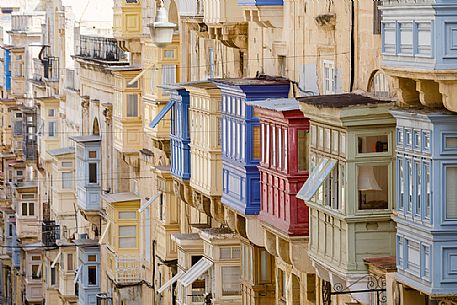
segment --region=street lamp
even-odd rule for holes
[[[148,25],[153,43],[158,47],[162,48],[171,43],[174,30],[176,28],[176,24],[172,23],[168,21],[168,13],[164,5],[163,0],[158,0],[158,8],[155,19],[155,22],[148,24]]]

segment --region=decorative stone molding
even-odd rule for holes
[[[314,18],[317,24],[323,29],[327,31],[335,30],[336,22],[336,14],[328,13],[327,14],[323,14],[319,15]]]

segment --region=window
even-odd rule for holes
[[[89,266],[87,267],[88,275],[88,284],[92,286],[98,285],[97,284],[97,267],[95,266]]]
[[[270,254],[264,249],[260,249],[259,251],[260,269],[260,277],[259,279],[260,283],[270,283],[271,281],[271,271],[272,259]]]
[[[22,216],[34,216],[34,203],[29,203],[23,202],[21,212]]]
[[[163,193],[160,193],[159,198],[159,210],[158,208],[159,214],[159,220],[163,221],[164,219],[164,200]]]
[[[308,131],[304,130],[299,130],[298,133],[298,171],[302,171],[307,170],[308,166]]]
[[[97,260],[97,256],[95,255],[88,255],[88,262],[96,262]]]
[[[208,51],[208,59],[209,77],[210,79],[214,78],[215,65],[214,62],[214,50],[213,48],[209,48]]]
[[[277,280],[278,285],[279,295],[280,299],[284,300],[286,299],[287,287],[287,282],[286,275],[284,271],[280,269],[278,269],[278,282]]]
[[[70,161],[65,161],[63,162],[62,163],[62,167],[72,167],[73,165],[74,164]]]
[[[404,136],[403,129],[399,128],[397,130],[397,144],[401,144],[400,145],[404,143]]]
[[[226,267],[221,267],[222,283],[222,294],[225,295],[239,295],[240,293],[240,288],[241,276],[240,267],[238,266],[228,266]]]
[[[51,267],[50,274],[50,285],[52,286],[56,285],[56,268]]]
[[[428,132],[424,132],[423,135],[423,141],[424,149],[428,151],[430,150],[430,133]]]
[[[336,92],[336,76],[335,65],[333,61],[331,61],[325,60],[323,64],[323,88],[324,94],[335,94]]]
[[[71,189],[73,186],[73,174],[70,172],[63,172],[62,175],[62,189]]]
[[[411,213],[412,209],[413,195],[413,173],[412,162],[409,160],[407,160],[406,163],[406,168],[408,172],[407,174],[408,182],[408,191],[407,208],[407,212],[410,213]]]
[[[137,216],[135,211],[121,211],[123,212],[119,212],[118,216],[120,220],[133,220],[137,219]]]
[[[445,166],[446,180],[445,184],[446,188],[446,219],[450,219],[454,220],[457,219],[457,188],[455,187],[455,183],[457,180],[457,166]]]
[[[271,127],[272,137],[272,166],[275,167],[276,165],[277,154],[276,139],[276,128],[273,124]]]
[[[386,135],[377,135],[373,136],[359,136],[358,139],[358,153],[371,153],[388,152],[388,136]]]
[[[137,117],[138,115],[138,95],[136,94],[127,94],[127,117]]]
[[[55,117],[55,109],[49,109],[48,112],[48,117]]]
[[[127,88],[138,88],[139,86],[139,85],[138,81],[136,81],[132,83],[131,84],[129,80],[127,83]]]
[[[150,207],[147,207],[144,211],[144,223],[145,221],[144,230],[144,241],[143,241],[145,246],[144,249],[144,257],[147,262],[149,262],[151,258],[151,231],[150,233],[151,228],[150,209]]]
[[[67,271],[73,271],[74,269],[73,255],[72,253],[68,253],[67,256]]]
[[[253,159],[256,160],[260,160],[261,156],[261,139],[260,126],[254,126],[253,129]]]
[[[373,0],[373,34],[377,35],[381,34],[381,23],[382,17],[381,19],[382,14],[380,9],[379,6],[383,4],[382,3],[381,0]]]
[[[368,165],[358,165],[358,180],[359,202],[359,210],[384,209],[388,208],[388,165],[378,165],[374,166]]]
[[[177,65],[165,64],[163,65],[162,66],[162,84],[165,85],[171,85],[176,83],[177,79]]]
[[[55,137],[56,135],[56,122],[54,122],[50,121],[52,122],[48,122],[48,136],[51,137]]]
[[[416,205],[415,214],[417,215],[421,215],[421,167],[420,162],[414,162],[415,177],[416,181],[415,182],[416,186],[415,197]]]
[[[220,250],[220,259],[223,260],[228,260],[239,259],[240,257],[240,248],[238,247],[221,247]]]
[[[32,275],[32,279],[40,279],[41,277],[41,267],[40,269],[41,265],[39,264],[32,264],[31,267],[32,274],[30,275]]]
[[[97,174],[97,163],[89,163],[89,183],[98,183]]]
[[[405,143],[407,146],[411,146],[412,144],[412,131],[408,129],[406,130],[405,131]]]
[[[35,194],[22,194],[21,197],[23,199],[33,199],[35,198]]]
[[[457,137],[455,136],[445,136],[445,148],[448,149],[457,149]]]
[[[22,118],[22,113],[15,113],[15,117],[18,118]]]
[[[281,76],[286,76],[286,66],[287,68],[286,61],[286,56],[279,55],[278,58],[278,75]]]
[[[128,225],[126,226],[119,226],[119,248],[135,248],[137,247],[136,238],[137,234],[136,229],[136,225]]]
[[[398,207],[399,210],[403,210],[404,206],[405,185],[405,181],[404,166],[403,161],[400,157],[398,160],[398,176],[399,174],[398,183],[398,192],[399,196],[398,203],[399,204]]]
[[[163,51],[163,57],[167,59],[174,59],[175,57],[175,51],[171,49],[172,50],[168,49],[167,49]]]
[[[423,164],[424,185],[425,189],[424,200],[425,216],[426,218],[430,218],[431,210],[432,197],[431,196],[431,184],[430,169],[430,165],[426,163]]]
[[[88,153],[88,157],[91,158],[97,158],[97,151],[89,151]]]

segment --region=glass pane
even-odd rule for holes
[[[91,262],[96,262],[97,260],[97,259],[96,255],[88,255],[88,261]]]
[[[359,136],[358,139],[358,153],[370,153],[387,152],[388,150],[388,136],[386,135],[381,135],[379,136]]]
[[[260,160],[261,154],[261,141],[260,126],[254,126],[253,131],[253,159],[258,160]]]
[[[127,117],[137,117],[138,115],[138,95],[136,94],[128,94],[127,97]]]
[[[416,208],[415,213],[418,215],[422,214],[421,213],[421,171],[420,162],[415,162],[415,168],[416,188],[416,193],[415,191],[416,199]]]
[[[361,165],[363,166],[358,166],[358,179],[359,201],[359,210],[380,209],[388,209],[388,165],[380,166]]]
[[[430,182],[431,184],[430,173],[430,167],[428,164],[424,164],[425,192],[426,192],[425,197],[425,217],[429,218],[431,213],[431,199],[432,201],[431,194],[431,189]]]
[[[298,133],[298,170],[301,171],[307,170],[308,166],[308,131],[304,130],[299,130]]]
[[[269,264],[269,254],[266,250],[262,249],[261,251],[260,249],[260,282],[264,283],[270,281]]]
[[[119,236],[126,237],[135,237],[136,235],[136,226],[134,225],[130,225],[132,226],[119,226]]]
[[[136,237],[120,237],[119,240],[119,247],[122,248],[136,248]]]
[[[457,219],[457,188],[455,187],[455,183],[457,180],[457,167],[453,167],[449,166],[447,167],[446,168],[446,218],[449,219]]]
[[[88,266],[88,284],[91,285],[97,285],[97,267],[95,266]]]
[[[89,151],[88,153],[88,157],[91,158],[97,158],[97,151]]]
[[[456,149],[457,147],[457,137],[446,137],[446,148],[451,149]]]
[[[122,211],[124,212],[119,212],[119,219],[123,220],[136,219],[137,217],[136,212],[132,211]]]
[[[30,213],[27,215],[31,216],[34,216],[34,203],[29,203],[29,209],[28,213]]]
[[[240,267],[238,266],[231,266],[229,267],[221,267],[222,279],[222,294],[225,295],[236,295],[240,294],[240,288],[241,276]]]
[[[405,184],[404,167],[403,160],[399,158],[398,163],[399,181],[398,180],[399,194],[399,204],[398,209],[401,210],[403,209],[404,205]]]
[[[97,183],[97,164],[95,163],[89,163],[89,183]]]

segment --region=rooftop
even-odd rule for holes
[[[74,240],[74,244],[79,247],[92,247],[99,246],[98,240],[88,239],[76,239],[78,240]]]
[[[74,154],[75,150],[74,147],[63,147],[58,149],[48,150],[48,154],[52,156],[60,156],[70,154]]]
[[[227,227],[222,227],[224,228],[210,228],[201,230],[200,235],[201,233],[202,238],[206,238],[211,240],[218,239],[222,240],[236,238],[237,235],[231,229]]]
[[[279,98],[277,99],[267,99],[263,101],[246,102],[247,105],[252,106],[259,108],[264,109],[280,112],[288,111],[299,110],[299,102],[294,98]]]
[[[109,193],[102,195],[102,198],[109,203],[123,202],[130,201],[138,201],[142,199],[133,193],[127,192],[123,192],[125,193],[112,193],[114,194]]]
[[[343,108],[355,106],[365,106],[383,104],[387,104],[391,103],[391,101],[376,99],[372,97],[362,95],[354,93],[345,93],[347,94],[324,95],[303,97],[297,98],[298,102],[308,104],[320,108]]]
[[[387,257],[365,258],[364,261],[369,267],[373,267],[384,271],[385,272],[392,272],[396,271],[396,257],[394,256],[390,256],[388,257]]]

